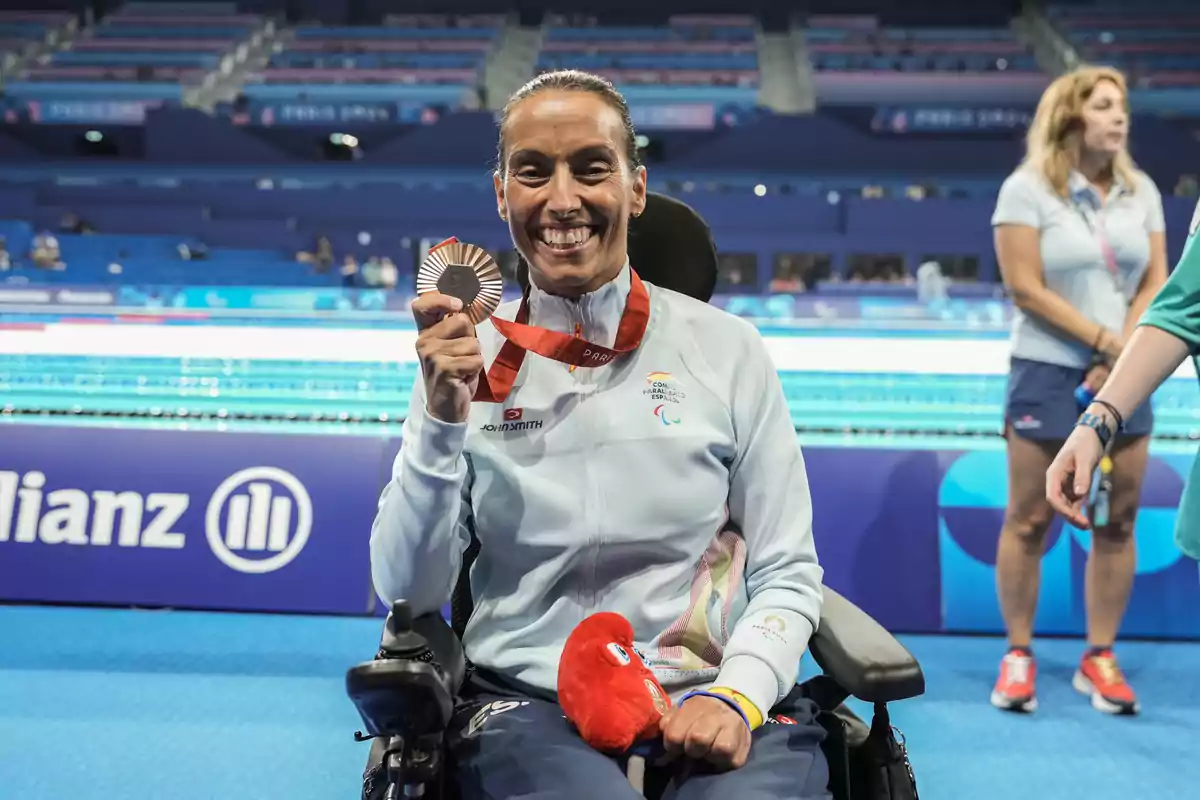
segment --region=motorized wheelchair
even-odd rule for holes
[[[450,624],[439,612],[414,619],[403,600],[392,605],[376,657],[347,671],[346,690],[358,709],[366,732],[355,737],[375,740],[364,777],[363,800],[393,800],[400,797],[456,797],[455,787],[443,774],[443,738],[469,667],[460,641],[474,606],[469,580],[471,566],[480,550],[480,540],[472,537],[452,599]],[[835,800],[916,800],[916,784],[902,736],[897,739],[886,704],[918,696],[924,693],[924,676],[916,660],[884,627],[828,586],[819,625],[810,642],[810,651],[823,673],[802,683],[803,692],[821,708],[819,720],[828,733],[823,749],[830,768],[830,790]],[[648,282],[708,301],[715,287],[717,275],[716,252],[708,226],[691,208],[679,201],[651,192],[644,215],[630,223],[629,259]],[[873,705],[873,720],[869,726],[844,704],[849,696]],[[523,272],[518,277],[523,286],[527,277]]]

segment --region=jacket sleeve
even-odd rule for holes
[[[759,333],[747,324],[734,376],[731,403],[737,450],[730,470],[729,520],[740,526],[748,552],[745,573],[749,602],[728,640],[716,685],[728,687],[747,697],[764,716],[794,686],[802,657],[819,622],[823,596],[823,568],[819,565],[813,537],[813,515],[805,465],[778,374]]]
[[[464,452],[468,423],[447,424],[427,413],[423,380],[416,379],[409,412],[402,429],[402,445],[380,498],[370,540],[372,579],[377,594],[387,605],[400,598],[410,603],[414,616],[437,611],[449,602],[474,525],[470,497],[471,480],[468,457]]]

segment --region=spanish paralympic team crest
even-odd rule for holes
[[[677,406],[686,398],[686,394],[680,387],[676,378],[670,372],[652,372],[647,374],[646,379],[649,385],[642,393],[655,403],[653,414],[665,425],[679,424],[680,419],[677,413]]]

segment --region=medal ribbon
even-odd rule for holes
[[[576,367],[597,367],[607,365],[618,356],[633,350],[640,344],[648,323],[650,306],[648,291],[636,273],[630,268],[631,286],[612,349],[581,338],[527,324],[529,317],[529,290],[525,292],[514,321],[491,318],[492,323],[506,340],[487,373],[481,373],[474,400],[480,402],[503,403],[510,393],[528,351]]]

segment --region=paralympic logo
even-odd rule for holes
[[[649,373],[646,377],[649,387],[643,392],[650,400],[659,402],[653,409],[654,416],[660,419],[663,425],[673,425],[680,423],[680,418],[669,414],[666,409],[668,404],[677,405],[687,396],[678,386],[678,382],[670,372],[657,371]]]
[[[669,416],[665,409],[665,404],[660,404],[654,408],[653,414],[660,419],[663,425],[671,425],[680,423],[680,418]]]

